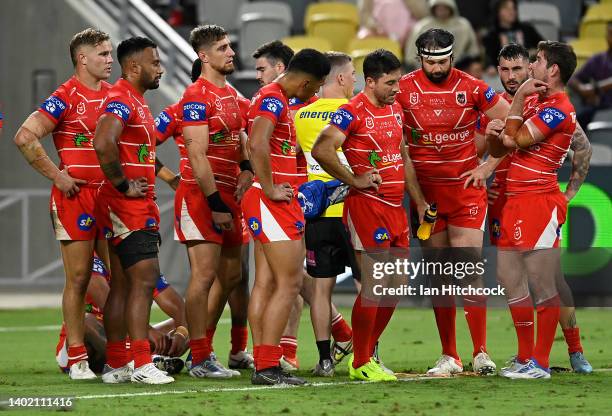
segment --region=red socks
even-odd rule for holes
[[[298,347],[297,338],[292,336],[282,336],[280,342],[280,346],[282,350],[282,355],[286,358],[291,360],[295,360],[297,355],[297,349]]]
[[[361,293],[356,298],[352,311],[352,315],[351,319],[353,326],[353,354],[354,352],[353,368],[357,368],[369,362],[374,344],[371,344],[371,337],[376,323],[377,307],[362,305]]]
[[[203,337],[205,338],[193,339],[190,340],[190,346],[192,354],[192,361],[193,365],[197,365],[201,363],[210,356],[211,352],[210,342],[207,337]]]
[[[68,348],[68,369],[74,364],[80,361],[84,360],[88,360],[88,354],[85,345],[81,344],[82,345],[70,346]]]
[[[583,352],[583,349],[581,343],[579,330],[578,326],[573,328],[569,328],[563,329],[564,336],[568,347],[568,353],[571,354],[577,352]]]
[[[335,341],[340,342],[346,342],[352,339],[352,331],[350,327],[344,319],[342,315],[339,313],[334,317],[332,318],[331,329],[332,335]]]
[[[135,369],[152,362],[149,340],[147,339],[140,340],[135,340],[131,341],[130,347],[134,360],[134,367]]]
[[[539,365],[545,368],[549,368],[549,358],[553,343],[560,315],[560,299],[558,295],[539,303],[536,308],[537,314],[537,339],[535,344],[533,356]]]
[[[269,368],[278,366],[281,358],[283,354],[283,350],[280,346],[266,345],[260,345],[253,348],[257,350],[256,370],[259,371]]]
[[[433,307],[437,326],[442,346],[442,354],[447,355],[459,360],[459,356],[457,352],[456,343],[456,329],[455,325],[456,311],[454,297],[436,297],[433,299],[434,305],[440,305]]]
[[[232,326],[231,331],[231,343],[232,347],[231,350],[231,354],[235,354],[241,351],[245,351],[247,347],[248,337],[248,330],[246,326]]]
[[[523,363],[530,359],[533,355],[534,337],[534,318],[532,298],[528,295],[525,297],[518,299],[509,300],[508,305],[513,319],[518,341],[518,351],[517,358],[519,362]]]
[[[396,305],[392,305],[381,307],[380,305],[377,309],[375,321],[374,325],[374,329],[371,335],[369,344],[370,352],[370,357],[373,352],[374,348],[380,337],[390,321],[395,309]]]
[[[486,307],[487,301],[487,296],[465,296],[463,300],[465,316],[469,329],[473,345],[473,357],[474,357],[481,352],[486,352],[486,321],[487,311]]]
[[[126,340],[119,341],[108,341],[106,345],[106,362],[112,369],[120,368],[127,365],[130,360],[130,356],[127,349],[126,344]]]

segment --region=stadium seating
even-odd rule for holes
[[[559,32],[561,25],[561,17],[559,9],[554,5],[541,2],[524,2],[519,4],[519,16],[521,17],[521,21],[525,21],[534,25],[537,30],[544,39],[557,41],[559,38]]]
[[[222,26],[231,35],[232,41],[237,40],[237,35],[239,27],[239,23],[236,19],[236,11],[248,0],[225,0],[221,1],[217,0],[199,0],[197,6],[197,18],[198,24],[216,24]]]
[[[612,122],[608,120],[604,121],[594,121],[588,124],[587,135],[591,143],[595,143],[604,144],[608,145],[612,147]]]
[[[604,110],[600,110],[596,112],[593,118],[593,122],[597,122],[601,121],[604,122],[608,122],[612,121],[612,109],[606,109]],[[612,138],[610,141],[611,145],[612,143]]]
[[[401,62],[402,60],[402,51],[399,43],[391,39],[384,37],[369,37],[362,39],[354,39],[350,41],[347,49],[352,58],[356,70],[359,74],[363,74],[363,61],[368,53],[380,48],[387,49],[396,55]]]
[[[612,166],[612,146],[598,143],[592,143],[592,151],[593,151],[591,159],[591,166]]]
[[[357,7],[353,4],[341,2],[328,2],[324,3],[313,3],[308,6],[304,20],[306,32],[309,36],[314,36],[328,39],[334,50],[342,51],[346,51],[349,41],[355,37],[359,26],[359,15]]]
[[[592,5],[587,11],[580,25],[580,38],[605,38],[606,34],[606,26],[608,21],[612,20],[612,2]]]
[[[578,0],[547,0],[546,3],[557,7],[561,18],[561,25],[560,30],[562,34],[574,37],[577,32],[581,17],[582,7],[582,2]],[[520,15],[521,20],[529,20],[529,16],[522,13]],[[531,2],[531,0],[527,1],[523,0],[522,3]],[[519,3],[519,9],[522,7]]]
[[[327,39],[323,38],[308,36],[294,36],[290,37],[284,38],[283,37],[282,42],[291,48],[296,53],[302,49],[306,48],[310,48],[315,49],[321,52],[331,51],[332,47],[331,44]]]
[[[599,38],[580,38],[570,42],[576,54],[578,59],[578,63],[577,68],[579,68],[592,56],[597,53],[602,52],[607,50],[608,46],[606,41],[604,37]]]
[[[240,27],[239,56],[243,67],[249,68],[254,65],[254,60],[251,56],[252,52],[264,43],[289,36],[292,23],[291,9],[288,5],[282,2],[272,1],[263,1],[252,3],[246,3],[242,5],[239,11],[238,19]]]

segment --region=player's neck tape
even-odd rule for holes
[[[450,57],[453,53],[453,44],[447,47],[442,49],[420,49],[419,54],[422,58],[427,59],[441,59]]]

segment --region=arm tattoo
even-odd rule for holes
[[[100,166],[102,170],[111,183],[116,184],[121,182],[124,178],[123,170],[119,161],[115,160],[101,165]]]
[[[592,153],[592,149],[584,130],[577,124],[571,143],[570,147],[574,152],[572,163],[572,168],[569,181],[567,187],[566,192],[577,193],[582,184],[587,176],[590,165],[590,160]]]

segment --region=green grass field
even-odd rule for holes
[[[71,411],[76,413],[130,415],[162,414],[175,415],[257,415],[280,414],[309,415],[479,415],[612,414],[612,370],[612,341],[610,326],[612,310],[600,309],[578,310],[577,317],[581,328],[586,356],[598,371],[588,376],[565,373],[554,374],[552,380],[525,381],[504,379],[500,377],[459,377],[444,379],[422,379],[412,377],[396,383],[374,384],[348,383],[346,362],[340,363],[335,379],[316,379],[309,376],[309,371],[316,361],[317,356],[307,309],[301,323],[298,355],[303,369],[301,375],[306,376],[312,384],[308,387],[292,388],[264,388],[251,386],[249,372],[237,379],[223,381],[195,380],[183,372],[174,384],[164,386],[124,385],[104,386],[101,381],[73,382],[58,371],[54,361],[54,348],[57,341],[57,329],[44,327],[56,325],[61,321],[61,311],[57,309],[38,309],[34,310],[0,311],[0,398],[64,396],[75,397]],[[439,344],[432,311],[420,309],[401,309],[396,312],[381,341],[381,356],[388,367],[403,373],[424,373],[438,358]],[[489,312],[489,352],[500,367],[516,350],[515,334],[508,311],[496,309]],[[458,314],[458,342],[465,366],[469,362],[471,347],[466,324],[459,309]],[[217,355],[225,361],[229,345],[229,322],[225,318],[218,328],[215,343]],[[569,367],[565,343],[559,330],[550,365]],[[41,413],[42,409],[18,411],[18,414]],[[343,310],[344,315],[350,318],[350,310]],[[154,317],[161,318],[159,311],[154,311]]]

